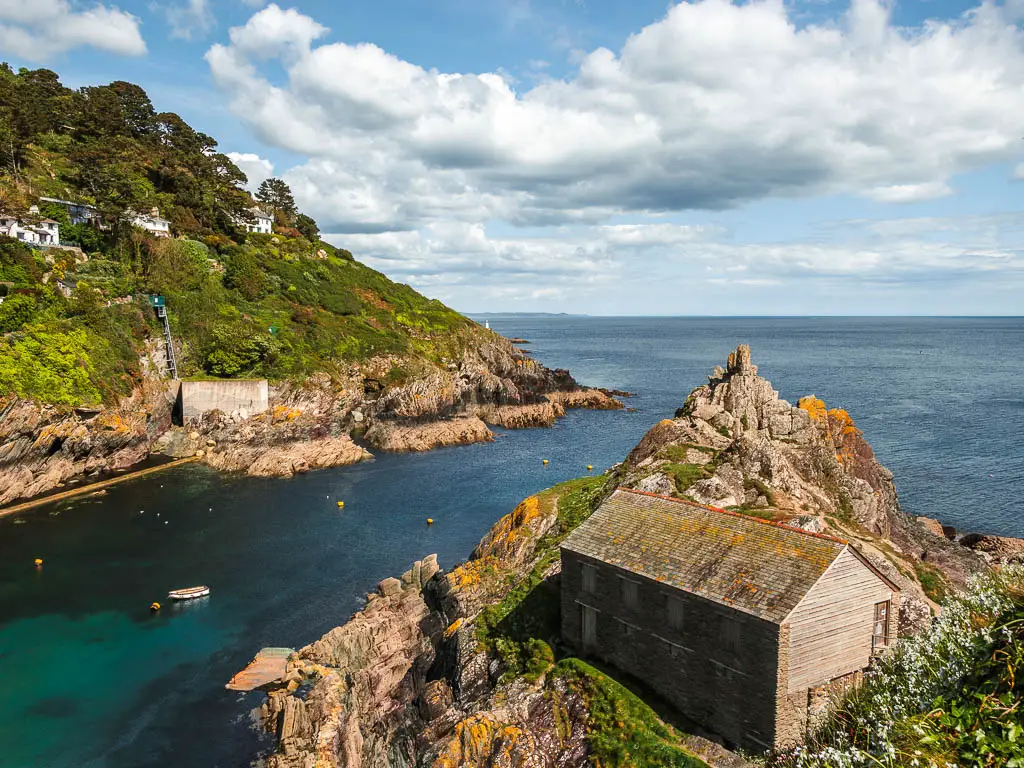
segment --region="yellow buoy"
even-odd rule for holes
[[[337,507],[340,508],[344,507],[344,501],[338,501],[337,503]]]
[[[593,466],[589,464],[587,466],[587,470],[590,471],[594,470],[593,469]]]
[[[43,564],[43,560],[40,558],[35,558],[34,563],[35,567],[41,567]]]
[[[160,610],[161,606],[159,602],[154,602],[150,604],[150,609],[152,612],[156,612]]]
[[[543,459],[542,462],[545,466],[546,465],[550,462],[546,459]]]
[[[428,525],[433,525],[433,521],[434,522],[432,518],[427,518],[427,520],[426,521]]]

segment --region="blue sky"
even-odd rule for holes
[[[160,110],[176,111],[231,152],[255,184],[268,173],[285,177],[329,239],[372,265],[464,311],[551,311],[645,314],[1020,314],[1024,305],[1024,211],[1024,3],[912,2],[695,3],[518,0],[264,3],[259,0],[197,0],[110,3],[0,0],[0,55],[16,66],[48,66],[71,87],[123,79],[142,84]]]

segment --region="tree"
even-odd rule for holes
[[[110,84],[109,88],[116,93],[120,102],[122,119],[134,136],[139,137],[148,136],[156,130],[156,114],[152,104],[146,92],[140,86],[123,81],[116,81]]]
[[[290,219],[294,219],[298,212],[292,193],[286,182],[278,178],[268,178],[261,183],[255,196],[257,201],[284,213]]]
[[[315,220],[308,216],[301,213],[297,215],[295,222],[295,228],[299,230],[305,238],[315,245],[319,241],[319,229]]]

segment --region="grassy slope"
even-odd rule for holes
[[[426,299],[408,286],[396,284],[329,245],[281,236],[249,239],[248,243],[209,247],[196,241],[152,243],[154,266],[144,278],[134,277],[120,260],[101,256],[85,264],[46,265],[40,254],[11,241],[0,244],[0,281],[12,283],[8,307],[0,306],[0,391],[64,405],[111,401],[130,391],[140,376],[137,358],[143,338],[161,336],[156,317],[140,295],[151,292],[165,295],[173,332],[186,349],[182,376],[300,378],[373,356],[394,355],[403,358],[388,374],[386,384],[399,383],[420,368],[453,358],[482,335],[477,326],[439,302]],[[69,301],[51,289],[52,281],[61,274],[78,280],[79,287]],[[105,307],[107,300],[131,294],[140,297],[132,303]],[[14,292],[26,292],[15,300]]]

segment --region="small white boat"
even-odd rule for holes
[[[197,586],[195,587],[173,590],[168,593],[168,598],[174,600],[189,600],[204,597],[210,595],[210,590],[208,586]]]

